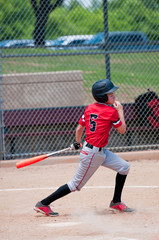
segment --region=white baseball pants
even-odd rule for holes
[[[71,191],[73,191],[80,190],[86,183],[100,166],[103,166],[111,169],[123,175],[127,175],[129,171],[130,167],[130,164],[126,161],[120,158],[120,157],[106,149],[102,149],[100,152],[98,147],[93,147],[93,149],[86,147],[87,142],[85,142],[82,149],[80,153],[80,162],[77,170],[72,180],[67,183],[70,190]]]

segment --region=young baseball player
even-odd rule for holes
[[[126,131],[126,126],[124,118],[123,109],[122,105],[117,100],[116,102],[114,93],[119,87],[115,87],[111,81],[107,79],[103,79],[98,81],[93,84],[92,89],[92,93],[94,98],[97,102],[93,104],[87,106],[83,116],[80,118],[79,123],[76,130],[76,140],[71,146],[72,150],[78,150],[81,146],[80,142],[83,134],[84,128],[86,136],[82,149],[80,153],[80,161],[79,166],[73,178],[66,184],[62,186],[50,195],[35,205],[34,210],[42,213],[48,216],[58,216],[58,213],[52,211],[49,205],[56,200],[68,194],[77,190],[80,191],[86,183],[100,166],[106,167],[111,169],[117,172],[116,178],[115,185],[114,195],[109,207],[112,209],[118,210],[122,212],[133,212],[134,210],[128,207],[121,201],[121,197],[123,188],[130,166],[128,162],[120,158],[120,157],[104,148],[108,144],[109,132],[112,126],[117,129],[118,133],[124,134]]]

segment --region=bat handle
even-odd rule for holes
[[[61,153],[72,149],[69,147],[55,152],[48,153],[47,156],[48,157],[49,157],[56,154]]]

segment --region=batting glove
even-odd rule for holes
[[[75,141],[72,145],[71,143],[70,149],[71,147],[71,150],[78,150],[80,148],[81,144]]]

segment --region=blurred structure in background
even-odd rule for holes
[[[159,112],[158,108],[159,82],[159,2],[155,0],[151,1],[143,0],[134,1],[130,0],[106,0],[100,1],[96,0],[82,1],[51,0],[39,1],[35,0],[27,1],[14,0],[9,3],[3,2],[1,6],[2,25],[0,49],[0,159],[6,159],[23,158],[68,147],[74,139],[75,130],[79,119],[87,105],[94,102],[91,92],[92,84],[99,79],[108,78],[112,80],[115,85],[119,86],[119,91],[116,92],[116,98],[123,103],[128,132],[122,136],[112,129],[110,135],[110,140],[107,147],[113,151],[129,151],[159,148]],[[151,111],[147,111],[147,107],[143,108],[143,115],[139,109],[138,96],[148,92],[148,88],[151,95],[145,102]],[[65,154],[77,154],[80,152],[74,153],[69,152]]]

